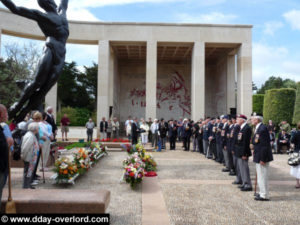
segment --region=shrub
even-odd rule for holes
[[[260,113],[258,114],[263,114],[264,97],[264,95],[262,94],[255,94],[257,95],[253,95],[253,112]]]
[[[300,122],[300,82],[297,83],[296,99],[294,109],[293,124],[298,124],[296,123]]]
[[[68,114],[67,115],[70,120],[70,126],[85,126],[86,122],[87,122],[91,115],[91,113],[88,109],[84,108],[79,108],[63,107],[60,112],[57,113],[57,125],[60,125],[61,118],[62,118],[64,114]]]
[[[273,120],[274,124],[278,124],[282,121],[285,120],[289,123],[293,122],[292,121],[293,114],[294,110],[294,106],[296,93],[294,89],[284,88],[286,89],[273,89],[266,91],[266,93],[264,99],[264,108],[263,112],[264,116],[264,121],[266,124],[269,120]]]

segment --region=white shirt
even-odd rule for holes
[[[262,123],[263,122],[258,123],[256,126],[255,133],[256,133],[258,129]]]
[[[243,123],[241,126],[241,130],[244,128],[247,123],[247,122]]]

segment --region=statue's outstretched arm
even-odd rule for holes
[[[58,8],[58,12],[61,14],[66,14],[66,13],[68,6],[68,0],[61,0],[60,4]]]
[[[37,10],[24,8],[25,7],[19,7],[14,4],[11,0],[1,0],[1,1],[12,13],[28,18],[28,19],[37,20],[38,16],[39,15],[42,13]]]

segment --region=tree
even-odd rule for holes
[[[75,108],[77,107],[82,108],[87,108],[91,110],[91,98],[85,85],[82,84],[79,80],[80,77],[84,76],[77,68],[77,66],[75,62],[70,62],[72,63],[65,63],[65,65],[58,81],[58,95],[60,99],[62,102],[62,106],[65,107],[69,106]]]
[[[300,122],[300,82],[297,83],[297,88],[296,97],[294,110],[293,123],[294,124],[296,124]]]
[[[297,89],[296,88],[296,82],[292,80],[288,79],[283,80],[281,77],[277,77],[271,76],[261,87],[257,92],[257,94],[265,94],[266,91],[272,89],[289,88]]]
[[[17,101],[20,96],[21,92],[20,88],[17,86],[16,81],[20,80],[24,80],[31,81],[34,77],[35,72],[40,56],[41,49],[32,43],[34,42],[30,42],[21,46],[17,43],[12,43],[5,45],[6,59],[0,59],[0,102],[8,107],[10,107],[13,103]]]
[[[253,81],[252,84],[252,89],[253,91],[257,91],[258,89],[255,83]]]

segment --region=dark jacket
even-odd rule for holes
[[[5,135],[4,135],[2,126],[0,124],[0,171],[2,172],[6,172],[8,168],[8,147]]]
[[[194,138],[198,139],[199,133],[200,128],[198,123],[195,123],[192,129]]]
[[[185,124],[184,123],[182,127],[183,131],[183,135],[181,135],[185,138],[190,138],[192,134],[192,125],[189,123]]]
[[[58,130],[54,119],[53,116],[54,115],[51,115],[47,114],[47,119],[46,120],[52,127],[52,133],[55,134],[55,131]]]
[[[284,136],[282,132],[281,131],[278,135],[278,139],[277,141],[278,145],[280,144],[289,145],[290,143],[290,136],[287,132]],[[282,143],[282,141],[284,141],[285,139],[286,143]]]
[[[203,135],[203,140],[204,140],[208,141],[209,135],[209,126],[208,125],[210,124],[206,124],[206,125],[202,127]]]
[[[237,124],[236,123],[231,131],[230,136],[230,145],[231,151],[235,152],[235,142],[237,141],[239,130],[240,132],[240,126]]]
[[[168,126],[168,125],[165,121],[162,125],[162,123],[159,123],[159,130],[160,136],[161,138],[165,138],[167,136]]]
[[[237,138],[235,140],[235,156],[240,158],[243,156],[249,157],[252,155],[250,147],[250,143],[252,131],[251,127],[247,124],[238,132]]]
[[[168,134],[169,138],[176,138],[177,136],[177,127],[174,123],[171,127],[171,125],[168,126]]]
[[[133,121],[131,131],[132,137],[138,137],[139,131],[137,124],[134,122]]]
[[[106,132],[108,127],[108,122],[106,121],[101,121],[100,124],[100,132]]]
[[[227,123],[223,124],[223,125],[221,129],[221,144],[223,148],[226,146],[227,146],[227,135],[229,131],[229,127],[228,123]]]
[[[217,129],[216,125],[215,125],[211,123],[209,123],[208,128],[208,133],[209,137],[213,137],[212,138],[211,142],[216,142],[216,133]]]
[[[223,126],[223,123],[218,123],[216,126],[217,131],[216,132],[216,139],[217,143],[221,145],[222,143],[222,139],[221,134]]]
[[[291,144],[292,143],[295,145],[294,152],[298,152],[299,154],[300,150],[300,130],[298,130],[293,136],[291,140]]]
[[[254,145],[254,156],[253,161],[256,163],[260,163],[260,161],[265,162],[265,163],[268,162],[272,161],[273,159],[272,151],[270,143],[270,137],[269,132],[267,128],[264,124],[260,124],[259,128],[256,131],[252,140],[252,144]]]

